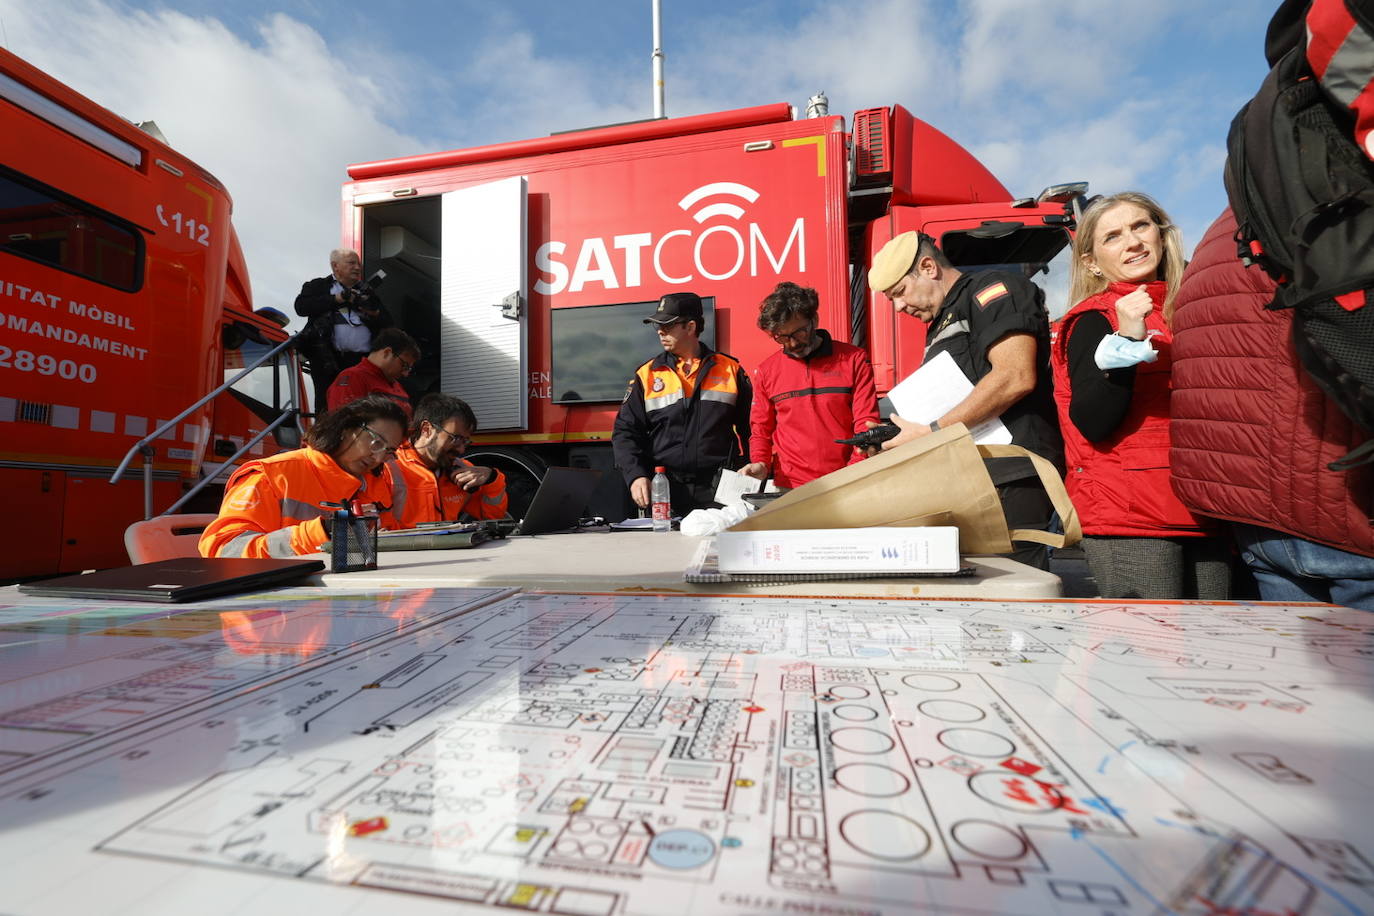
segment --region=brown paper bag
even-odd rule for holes
[[[1057,470],[1049,461],[1020,447],[1007,445],[977,446],[963,424],[956,424],[836,471],[786,493],[730,529],[736,531],[859,527],[955,525],[960,530],[960,550],[962,554],[1011,553],[1013,539],[1061,547],[1077,543],[1082,535],[1079,519]],[[1009,530],[993,481],[983,462],[983,458],[1022,457],[1030,459],[1063,524],[1065,535],[1025,529]]]

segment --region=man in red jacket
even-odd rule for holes
[[[418,344],[404,331],[394,327],[385,329],[374,338],[371,351],[364,360],[340,373],[328,389],[327,400],[330,411],[371,394],[381,394],[396,402],[403,409],[408,421],[412,414],[412,407],[409,395],[400,384],[400,379],[410,374],[421,355]]]
[[[877,425],[876,393],[871,365],[863,351],[850,344],[833,340],[827,331],[817,327],[819,302],[816,290],[783,281],[763,301],[757,323],[781,348],[762,363],[754,376],[754,396],[751,412],[750,462],[740,472],[763,481],[771,471],[779,488],[794,488],[863,458],[854,448],[835,443]]]
[[[1233,522],[1233,534],[1265,600],[1331,602],[1374,611],[1374,469],[1367,465],[1340,473],[1326,467],[1366,439],[1300,365],[1293,345],[1291,310],[1266,310],[1276,287],[1260,269],[1247,269],[1236,257],[1234,216],[1229,209],[1209,228],[1184,276],[1175,309],[1170,463],[1175,493],[1194,511]]]

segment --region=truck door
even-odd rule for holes
[[[527,259],[526,179],[521,175],[443,193],[441,222],[440,335],[441,355],[440,391],[460,392],[481,420],[483,430],[524,429],[528,426]]]

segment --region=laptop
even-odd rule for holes
[[[323,570],[326,563],[317,559],[271,559],[186,557],[55,578],[19,585],[19,591],[31,595],[88,599],[103,599],[177,603],[257,590],[289,583]]]
[[[549,467],[523,518],[511,533],[512,536],[540,534],[576,528],[581,518],[582,513],[601,480],[604,471],[597,469],[562,467]]]

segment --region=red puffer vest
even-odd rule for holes
[[[1374,557],[1374,468],[1364,466],[1344,473],[1326,467],[1365,438],[1323,393],[1298,361],[1292,341],[1292,312],[1266,310],[1275,286],[1258,268],[1247,269],[1235,258],[1235,218],[1227,209],[1205,234],[1185,275],[1177,302],[1172,441],[1173,485],[1187,505],[1210,516],[1261,526],[1344,550]]]
[[[1169,433],[1172,336],[1161,310],[1166,288],[1163,281],[1146,284],[1156,308],[1146,318],[1147,335],[1158,354],[1156,361],[1137,365],[1130,409],[1112,437],[1096,443],[1086,440],[1071,421],[1069,411],[1071,392],[1068,364],[1068,340],[1073,327],[1081,316],[1093,311],[1104,314],[1114,331],[1119,325],[1114,305],[1117,299],[1139,287],[1136,283],[1112,283],[1107,290],[1083,301],[1061,319],[1052,347],[1055,399],[1065,444],[1066,488],[1080,516],[1085,534],[1146,537],[1207,535],[1202,522],[1181,503],[1170,488]]]

